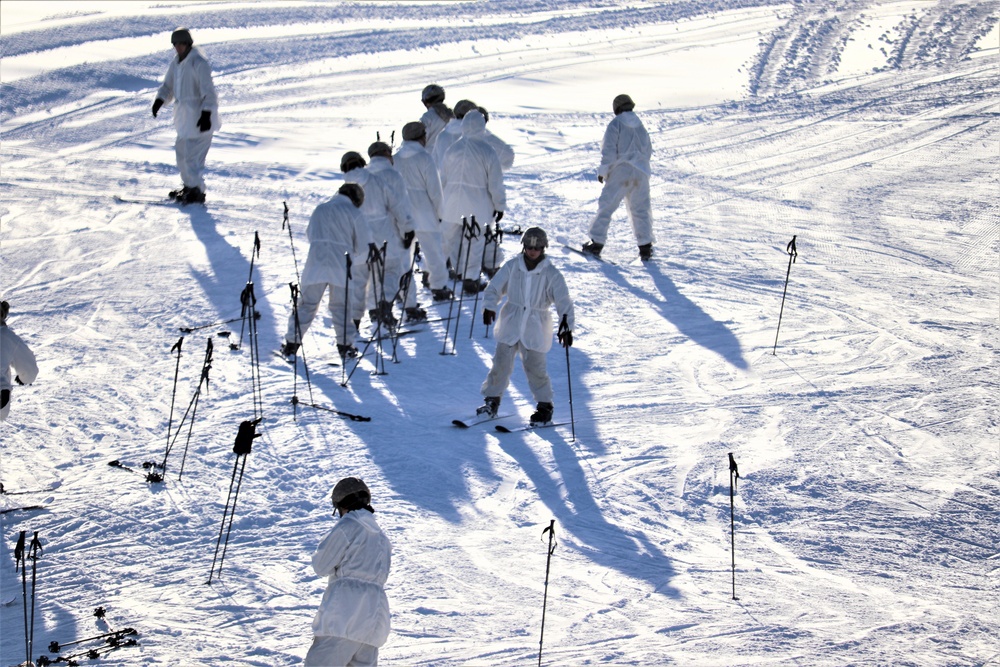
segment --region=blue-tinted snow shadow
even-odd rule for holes
[[[597,564],[613,569],[631,577],[649,582],[657,592],[673,596],[679,593],[668,583],[676,573],[670,558],[642,532],[631,530],[607,520],[604,511],[592,495],[587,477],[581,465],[578,453],[559,431],[548,429],[533,432],[525,437],[509,436],[500,440],[500,447],[515,460],[535,486],[540,499],[552,512],[557,522],[557,536],[562,528],[571,534],[579,552]],[[550,445],[561,483],[556,482],[526,442],[526,438],[537,435]]]
[[[723,323],[714,319],[680,291],[668,275],[663,273],[656,260],[643,263],[646,271],[653,281],[659,293],[659,299],[628,281],[628,273],[607,264],[606,272],[611,278],[647,303],[678,329],[678,331],[700,346],[717,354],[734,366],[741,369],[746,369],[750,366],[744,357],[742,347],[736,335]]]
[[[210,264],[210,271],[200,271],[192,268],[191,273],[216,311],[217,315],[216,322],[242,317],[242,305],[241,298],[250,276],[254,237],[251,232],[239,241],[246,244],[244,248],[233,247],[217,230],[218,223],[210,208],[196,205],[189,205],[178,209],[189,216],[194,234],[203,245]],[[256,325],[274,320],[265,297],[260,275],[254,267],[253,278],[256,301],[254,307],[260,316]],[[234,330],[232,338],[237,341],[240,335],[241,321],[221,325],[216,328],[205,329],[209,334],[230,327]],[[212,323],[189,321],[187,326],[196,327]],[[243,342],[247,342],[250,331],[244,326]],[[184,304],[178,304],[178,309],[182,311]]]

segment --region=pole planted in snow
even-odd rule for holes
[[[797,235],[793,235],[792,239],[786,246],[786,252],[789,256],[789,262],[783,292],[776,335],[772,355],[776,356],[776,350],[785,301],[792,264],[796,261],[797,257],[796,241]]]
[[[548,542],[546,566],[543,599],[543,604],[541,628],[539,645],[538,664],[540,667],[542,663],[542,657],[544,637],[545,620],[547,604],[547,594],[551,561],[551,557],[554,552],[556,544],[555,537],[555,520],[552,519],[549,526],[543,530],[542,536],[548,533],[549,540]]]
[[[735,585],[735,541],[734,518],[734,499],[737,481],[740,477],[737,464],[731,452],[728,455],[729,461],[730,483],[731,533],[732,572],[732,599],[737,600]]]

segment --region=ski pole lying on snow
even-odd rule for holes
[[[792,240],[786,245],[786,252],[789,256],[789,262],[784,287],[778,324],[774,346],[772,354],[776,356],[776,348],[778,340],[778,335],[780,328],[788,285],[792,264],[796,261],[797,257],[796,241],[797,235],[793,235]]]
[[[544,635],[545,619],[547,603],[547,592],[549,580],[551,557],[554,552],[556,544],[555,537],[555,520],[552,519],[549,526],[543,530],[543,537],[547,532],[549,535],[547,554],[545,580],[544,585],[543,604],[541,628],[539,646],[538,665],[541,666]]]
[[[731,537],[732,567],[732,600],[738,600],[735,589],[735,548],[734,525],[734,498],[737,482],[740,477],[737,464],[731,452],[728,454],[729,462],[730,481]]]

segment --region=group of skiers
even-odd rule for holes
[[[499,243],[500,222],[507,207],[503,175],[514,163],[514,150],[487,129],[488,111],[469,100],[446,106],[444,88],[434,83],[422,89],[423,116],[402,126],[402,144],[397,150],[378,140],[367,148],[367,159],[355,150],[344,153],[340,165],[345,182],[331,199],[315,207],[307,226],[308,255],[288,321],[282,353],[294,356],[326,295],[342,359],[357,354],[355,343],[364,311],[376,325],[396,326],[392,305],[400,302],[405,320],[424,320],[412,280],[417,247],[422,259],[422,283],[436,302],[455,298],[449,283],[468,293],[484,292],[482,318],[487,327],[495,323],[496,352],[481,390],[484,400],[477,412],[495,417],[512,375],[515,357],[520,357],[536,406],[530,422],[543,425],[553,419],[553,393],[545,362],[555,332],[560,345],[571,347],[575,322],[572,299],[562,274],[547,257],[548,237],[540,226],[532,226],[521,235],[522,253],[504,262]],[[391,544],[374,519],[370,491],[360,478],[343,478],[332,491],[332,504],[340,519],[318,547],[311,561],[317,574],[330,580],[313,623],[314,641],[306,656],[305,665],[374,665],[389,633],[389,610],[384,588],[391,561]],[[154,118],[165,104],[174,103],[175,157],[182,184],[168,195],[182,204],[205,202],[205,161],[215,133],[221,124],[210,64],[184,27],[170,35],[175,53],[151,108]],[[600,256],[613,212],[625,201],[642,260],[651,259],[654,244],[649,187],[651,148],[649,137],[627,94],[613,99],[614,118],[605,132],[598,176],[603,188],[583,251]],[[9,303],[0,301],[0,420],[7,418],[11,394],[11,367],[17,384],[31,384],[39,370],[30,348],[7,325]],[[560,324],[553,328],[553,306]]]

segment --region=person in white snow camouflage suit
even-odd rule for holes
[[[450,119],[454,117],[453,111],[444,103],[445,97],[445,90],[437,84],[430,84],[423,89],[421,99],[426,110],[420,119],[426,129],[426,148],[432,155],[438,135],[444,130]]]
[[[214,134],[221,126],[218,109],[218,100],[212,77],[211,66],[201,51],[194,47],[190,32],[184,28],[179,28],[172,33],[171,40],[177,54],[170,64],[152,107],[152,113],[155,118],[161,107],[175,100],[174,123],[177,133],[175,148],[177,166],[182,180],[182,187],[169,193],[169,197],[183,203],[204,202],[206,188],[203,174],[207,155]]]
[[[447,285],[448,276],[441,227],[441,213],[442,197],[438,170],[432,157],[426,150],[426,129],[421,121],[406,123],[402,130],[403,143],[394,156],[394,165],[404,180],[410,201],[414,229],[421,251],[427,286],[431,290],[434,301],[448,300],[453,296],[452,291]]]
[[[374,518],[370,490],[361,479],[350,477],[338,481],[331,496],[335,512],[341,516],[332,529],[321,542],[312,558],[312,566],[318,576],[328,576],[328,585],[312,624],[314,639],[304,661],[305,667],[365,667],[377,665],[379,649],[386,641],[391,630],[389,604],[384,588],[391,567],[391,543]]]
[[[446,224],[444,234],[446,251],[456,272],[462,274],[464,291],[472,294],[482,289],[478,278],[481,274],[486,228],[502,218],[507,203],[502,170],[497,154],[484,139],[485,121],[479,110],[470,110],[462,121],[462,137],[446,150],[440,169],[440,176],[443,194],[442,222]],[[470,240],[463,231],[463,217],[471,224],[473,217],[478,228]]]
[[[484,291],[483,322],[488,326],[496,320],[495,334],[496,348],[491,369],[480,391],[486,400],[476,413],[496,416],[504,392],[509,384],[515,357],[519,355],[537,406],[529,420],[534,424],[543,424],[551,421],[553,413],[553,389],[546,368],[546,355],[552,344],[553,327],[551,312],[553,304],[559,318],[558,340],[563,347],[570,347],[573,341],[574,307],[563,276],[545,255],[544,250],[548,245],[546,233],[540,227],[531,227],[522,234],[523,253],[504,263]],[[503,296],[506,301],[496,317],[497,310]]]
[[[350,282],[363,279],[367,269],[364,263],[372,241],[369,230],[359,210],[364,200],[364,192],[358,184],[344,184],[333,198],[317,206],[310,218],[306,232],[310,245],[304,269],[300,279],[301,285],[297,307],[289,316],[282,353],[288,357],[297,352],[302,339],[314,319],[325,293],[329,294],[329,310],[337,337],[338,352],[342,358],[352,355],[358,327],[352,320],[351,302],[353,289],[348,280],[347,256],[350,256],[352,265]]]
[[[649,136],[640,119],[633,111],[635,104],[628,95],[622,94],[613,99],[614,118],[607,127],[602,144],[602,159],[598,172],[598,179],[604,186],[598,202],[598,211],[589,228],[590,241],[583,246],[583,251],[599,256],[606,242],[608,229],[613,214],[624,199],[642,261],[652,258],[654,238],[653,232],[649,183],[652,150]]]
[[[9,311],[9,302],[0,300],[0,421],[5,421],[10,411],[12,385],[11,380],[11,368],[15,369],[14,382],[20,385],[30,384],[37,378],[38,368],[34,354],[23,340],[8,327],[7,322]]]

